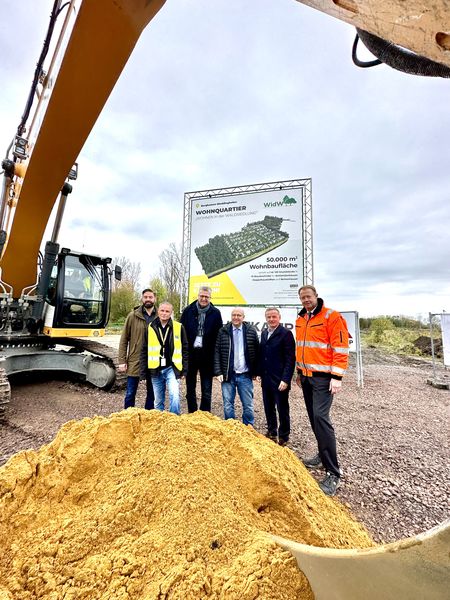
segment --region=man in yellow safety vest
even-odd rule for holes
[[[157,318],[148,325],[141,354],[141,379],[145,379],[148,373],[150,374],[155,397],[155,409],[163,411],[165,406],[165,393],[167,388],[169,395],[169,411],[180,415],[180,397],[179,380],[186,375],[188,363],[188,343],[186,334],[182,324],[172,319],[173,307],[169,302],[163,302],[159,305]]]

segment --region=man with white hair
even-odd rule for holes
[[[243,410],[242,419],[244,424],[253,426],[254,422],[253,391],[253,380],[257,375],[259,351],[259,339],[255,327],[244,321],[244,312],[242,308],[237,307],[232,310],[231,321],[220,329],[217,338],[214,360],[214,374],[221,384],[224,408],[224,419],[235,418],[235,398],[237,390],[241,401]]]

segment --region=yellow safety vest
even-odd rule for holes
[[[155,329],[149,323],[148,330],[148,369],[156,369],[160,367],[161,349],[161,343],[157,336]],[[182,354],[181,331],[181,323],[172,320],[173,338],[173,351],[171,361],[180,372],[182,371]]]

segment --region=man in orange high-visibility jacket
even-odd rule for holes
[[[339,485],[341,473],[337,456],[335,432],[330,418],[330,411],[334,394],[340,390],[342,378],[347,368],[349,348],[347,324],[339,312],[325,307],[314,286],[306,285],[299,288],[299,297],[303,307],[296,321],[296,356],[297,384],[301,386],[310,423],[318,444],[318,455],[303,461],[306,467],[313,469],[324,467],[327,475],[319,485],[325,494],[334,495]]]

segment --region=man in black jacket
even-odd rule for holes
[[[186,307],[183,312],[180,320],[186,331],[189,347],[189,356],[188,371],[186,377],[186,397],[189,413],[195,412],[198,408],[196,395],[197,373],[200,372],[201,397],[200,410],[211,412],[212,383],[214,364],[214,352],[217,335],[219,330],[223,325],[221,313],[211,302],[211,288],[203,286],[199,288],[198,299]]]
[[[265,315],[267,327],[262,333],[261,337],[259,374],[261,378],[262,393],[267,425],[267,437],[284,446],[288,442],[290,433],[289,396],[289,391],[291,387],[291,382],[295,366],[295,342],[292,332],[280,324],[281,317],[280,312],[276,307],[266,308]],[[279,427],[277,423],[277,410],[279,419]]]
[[[254,422],[253,393],[253,379],[257,376],[259,345],[259,341],[256,329],[244,321],[244,311],[240,308],[234,308],[231,314],[231,322],[221,328],[218,334],[215,351],[214,362],[214,374],[221,384],[224,407],[224,419],[236,418],[234,404],[237,389],[242,405],[243,411],[242,419],[244,424],[253,426]]]

